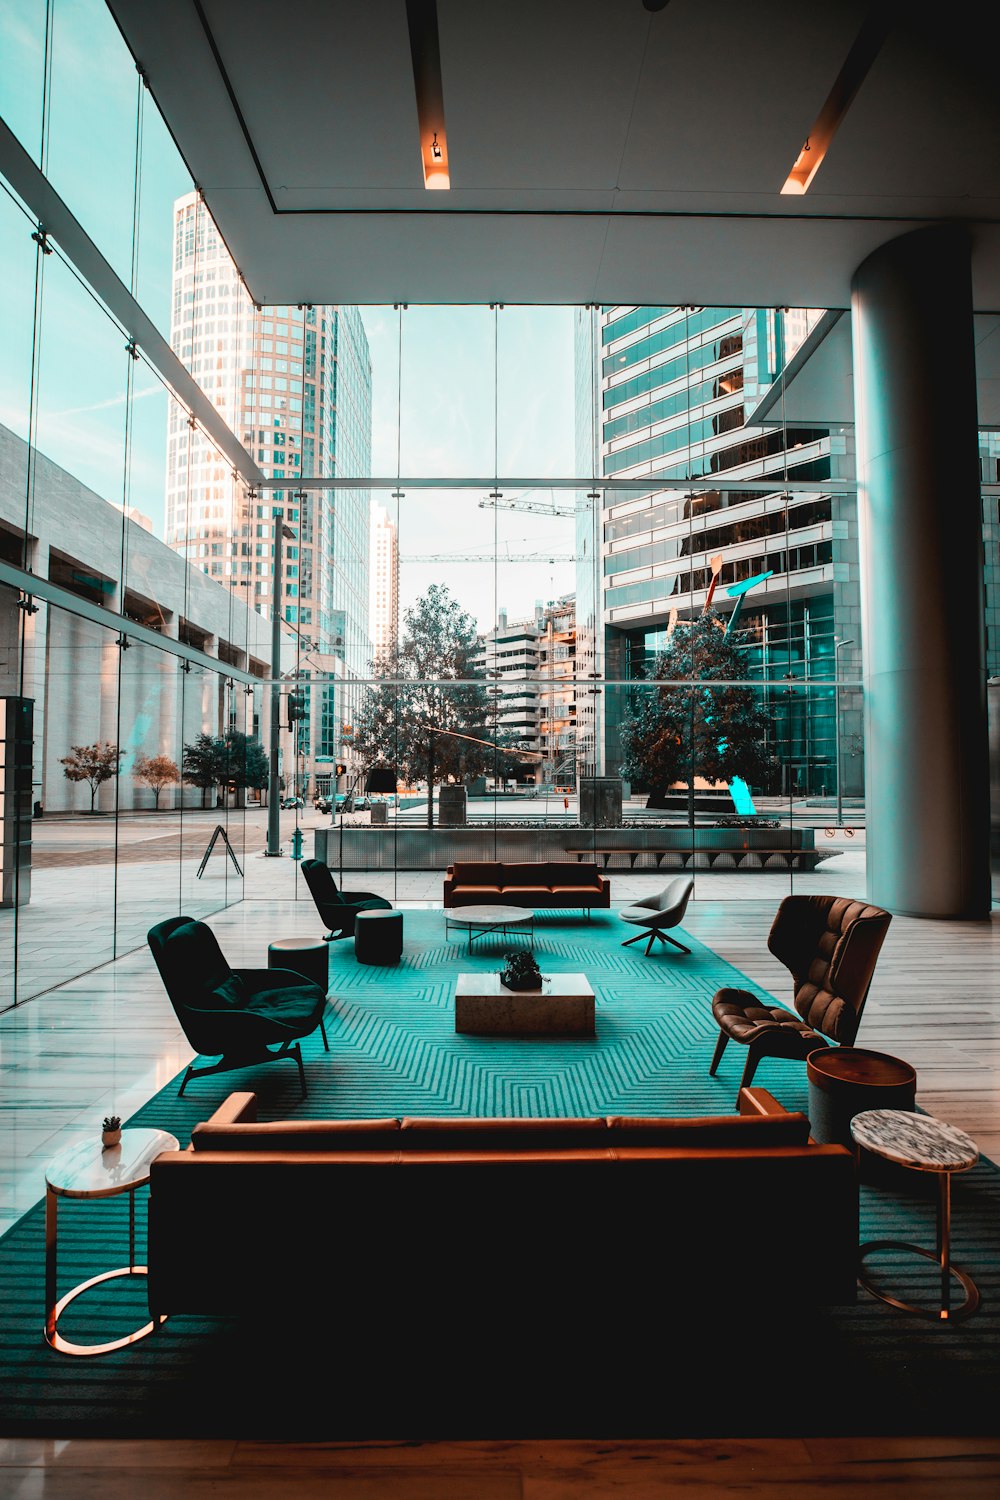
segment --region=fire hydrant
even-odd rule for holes
[[[291,857],[295,860],[300,859],[302,855],[303,835],[301,827],[296,826],[292,833],[291,842]]]

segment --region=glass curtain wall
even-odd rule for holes
[[[373,370],[369,666],[330,684],[335,757],[330,774],[304,786],[303,832],[343,881],[404,901],[439,902],[446,865],[465,859],[516,861],[594,859],[612,878],[622,901],[685,870],[695,877],[697,897],[775,899],[788,889],[865,891],[860,618],[852,438],[840,429],[789,429],[778,400],[758,422],[753,414],[817,314],[750,309],[494,307],[363,307]],[[392,768],[398,789],[386,808],[364,790],[372,766]],[[338,511],[340,489],[313,490],[315,506]]]
[[[178,913],[203,916],[242,898],[246,854],[261,843],[248,802],[246,743],[259,737],[268,625],[233,592],[190,567],[163,542],[168,432],[179,430],[226,478],[235,505],[246,506],[246,486],[178,394],[110,309],[106,274],[94,286],[9,180],[27,181],[17,155],[21,147],[92,240],[110,272],[168,338],[173,296],[173,204],[193,185],[101,0],[30,0],[0,9],[0,113],[18,143],[5,148],[0,197],[0,616],[3,622],[3,880],[0,910],[0,1008],[7,1008],[141,945],[152,923]]]

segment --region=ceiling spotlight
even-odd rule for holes
[[[892,15],[890,5],[878,3],[860,29],[839,73],[780,191],[782,195],[802,195],[807,192],[855,96],[868,74],[889,31]]]
[[[425,140],[422,152],[425,188],[429,190],[448,190],[450,186],[446,141],[443,137],[443,132],[435,130],[430,141]]]

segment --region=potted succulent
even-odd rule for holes
[[[119,1115],[109,1115],[104,1117],[102,1124],[102,1144],[105,1149],[119,1145],[121,1140],[121,1121]]]
[[[505,988],[515,990],[540,990],[542,986],[542,976],[533,955],[525,950],[506,953],[505,958],[505,967],[500,973],[500,979]]]

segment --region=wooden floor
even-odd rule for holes
[[[407,1442],[296,1444],[207,1441],[0,1440],[0,1496],[5,1500],[238,1500],[291,1496],[298,1500],[559,1500],[661,1500],[756,1495],[840,1500],[866,1489],[888,1500],[985,1500],[1000,1497],[1000,1436],[824,1439],[820,1411],[812,1439],[643,1441],[561,1441]],[[858,1044],[904,1057],[918,1072],[917,1104],[971,1133],[984,1155],[1000,1162],[1000,914],[990,920],[968,923],[894,918],[880,961]],[[788,977],[765,948],[775,901],[694,902],[684,926],[781,999],[788,999]],[[227,913],[232,947],[242,907]],[[772,1412],[781,1392],[761,1393],[762,1407]],[[731,1377],[752,1389],[751,1367]]]

